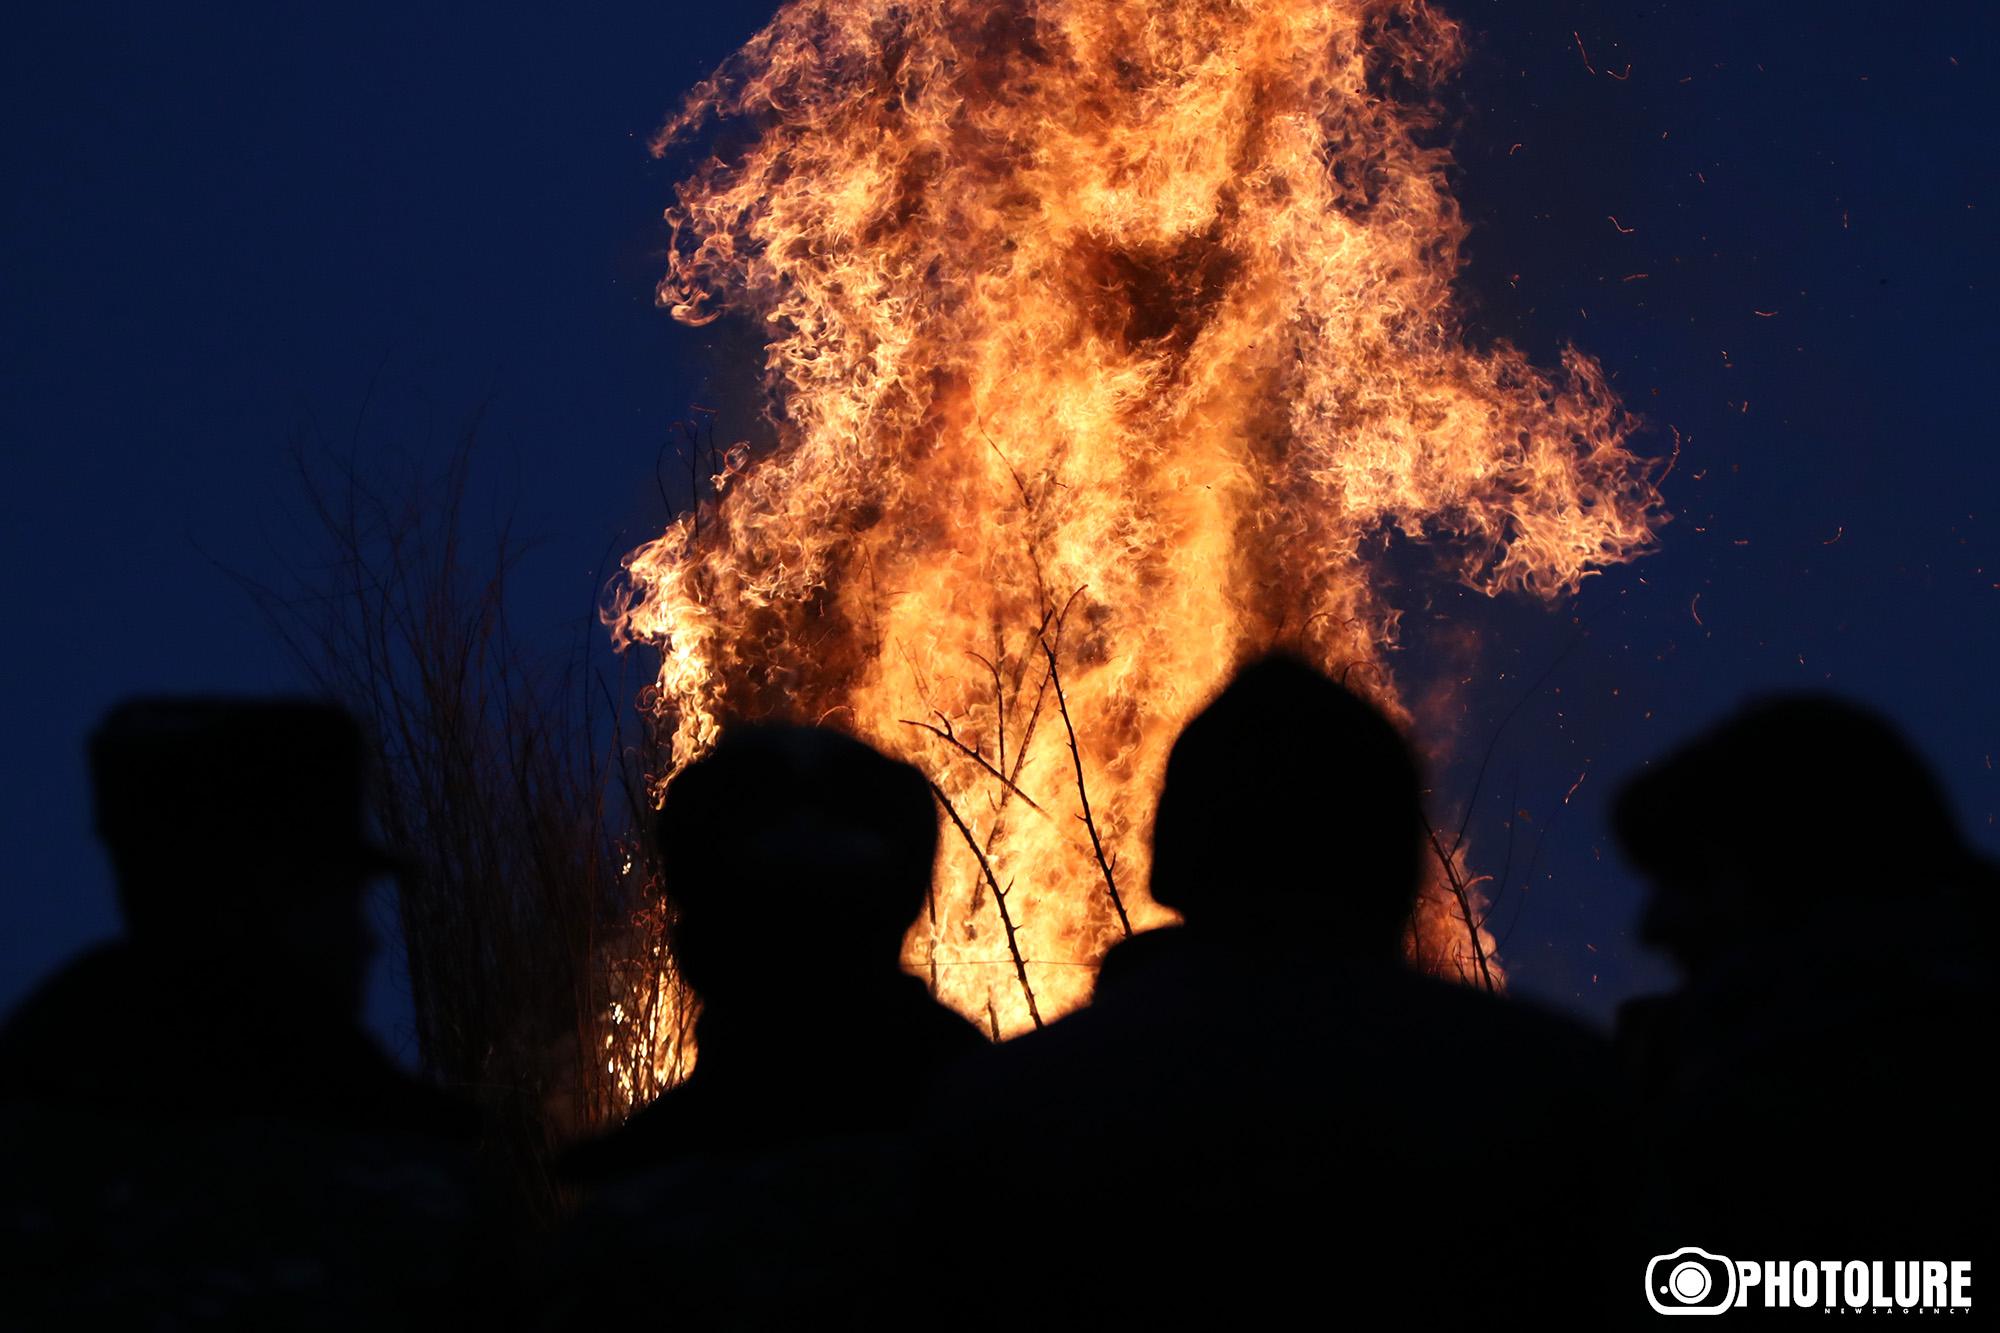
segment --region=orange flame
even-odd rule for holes
[[[1117,0],[795,0],[693,95],[655,141],[656,153],[723,122],[738,142],[695,168],[667,215],[675,241],[659,300],[689,325],[733,312],[762,321],[776,449],[717,478],[720,498],[629,557],[614,630],[661,653],[655,708],[672,746],[662,781],[711,745],[728,719],[773,715],[838,724],[925,768],[948,808],[935,909],[910,935],[907,958],[949,1002],[1006,1034],[1081,1002],[1101,951],[1121,933],[1168,919],[1145,895],[1149,810],[1176,730],[1243,658],[1277,644],[1304,652],[1403,715],[1381,654],[1397,640],[1397,613],[1371,585],[1369,559],[1386,530],[1435,545],[1454,576],[1477,588],[1554,598],[1650,544],[1659,496],[1626,443],[1632,427],[1593,360],[1571,349],[1547,372],[1510,347],[1469,345],[1452,297],[1465,226],[1449,191],[1429,92],[1460,56],[1458,28],[1422,3],[1358,0],[1130,4]],[[1459,908],[1435,885],[1419,913],[1412,946],[1439,966],[1465,966],[1472,948]]]

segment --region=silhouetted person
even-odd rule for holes
[[[569,1162],[576,1177],[587,1180],[625,1174],[689,1154],[757,1152],[815,1138],[894,1127],[907,1120],[936,1069],[986,1044],[978,1030],[937,1001],[899,964],[904,936],[927,902],[937,842],[937,811],[927,782],[919,772],[835,731],[791,727],[743,727],[672,780],[655,829],[672,917],[670,936],[676,966],[700,1001],[695,1072],[608,1137],[577,1151]]]
[[[35,992],[0,1028],[0,1326],[400,1328],[444,1312],[470,1259],[472,1196],[465,1115],[448,1098],[396,1070],[357,1024],[368,947],[361,890],[389,864],[363,835],[362,745],[353,721],[336,709],[309,703],[159,699],[114,709],[91,742],[98,828],[114,867],[127,936],[84,955]]]
[[[1391,1309],[1412,1327],[1490,1325],[1497,1309],[1533,1314],[1533,1325],[1593,1324],[1601,1233],[1615,1232],[1617,1200],[1600,1188],[1611,1079],[1599,1042],[1572,1026],[1473,989],[1417,976],[1402,958],[1424,855],[1418,770],[1405,742],[1378,711],[1303,663],[1279,656],[1250,665],[1186,728],[1171,752],[1153,831],[1152,893],[1186,924],[1136,936],[1108,953],[1091,1006],[997,1050],[942,1099],[934,1125],[933,1230],[984,1294],[964,1317],[980,1327],[1171,1326],[1264,1328],[1378,1319]]]
[[[1633,781],[1619,797],[1614,818],[1624,850],[1652,883],[1641,932],[1680,966],[1685,981],[1673,995],[1630,1003],[1621,1014],[1620,1040],[1647,1119],[1660,1242],[1772,1258],[1968,1258],[1993,1184],[1990,1114],[1975,1091],[1991,1003],[1994,873],[1966,845],[1930,769],[1885,720],[1840,700],[1803,695],[1750,706]]]
[[[545,1318],[553,1328],[670,1314],[697,1327],[844,1327],[861,1306],[892,1297],[886,1286],[897,1259],[890,1236],[908,1203],[906,1132],[940,1069],[988,1045],[981,1032],[935,999],[899,965],[903,938],[928,901],[939,830],[931,787],[919,772],[837,732],[794,727],[738,727],[670,783],[656,826],[676,966],[700,1000],[694,1073],[607,1137],[573,1152],[566,1165],[572,1179],[596,1187],[592,1205],[573,1227]]]

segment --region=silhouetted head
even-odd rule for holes
[[[668,896],[675,911],[673,934],[677,964],[705,1003],[769,1004],[843,988],[871,985],[898,974],[902,939],[927,899],[939,831],[929,782],[917,770],[839,732],[801,727],[749,726],[730,729],[712,752],[680,773],[669,786],[656,828]],[[838,1016],[805,1012],[803,1021],[838,1021]]]
[[[1420,868],[1421,796],[1417,762],[1393,725],[1374,707],[1298,659],[1273,655],[1246,667],[1183,731],[1171,752],[1154,826],[1152,894],[1196,927],[1310,918],[1330,952],[1387,958],[1395,955],[1416,894]]]
[[[1630,782],[1618,798],[1612,818],[1627,857],[1654,883],[1642,928],[1647,939],[1693,968],[1747,932],[1782,928],[1811,911],[1869,900],[1907,900],[1940,894],[1973,864],[1942,790],[1925,762],[1887,721],[1861,707],[1830,697],[1804,695],[1773,699],[1747,707]]]
[[[305,701],[159,698],[127,701],[108,714],[92,738],[90,752],[98,831],[114,864],[121,907],[134,942],[157,957],[203,973],[213,984],[280,984],[272,1000],[284,1007],[352,1012],[357,1008],[370,945],[360,894],[367,881],[391,869],[391,861],[365,837],[363,744],[354,720],[336,707]]]

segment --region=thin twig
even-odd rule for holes
[[[1533,875],[1540,862],[1546,840],[1561,822],[1564,807],[1558,807],[1554,814],[1542,826],[1537,835],[1528,864],[1524,870],[1517,902],[1507,929],[1499,938],[1497,947],[1503,948],[1518,923],[1520,914],[1525,905]],[[1489,905],[1488,918],[1493,909]]]
[[[1042,639],[1042,646],[1048,662],[1049,678],[1054,688],[1060,713],[1066,730],[1076,776],[1076,784],[1082,811],[1080,818],[1088,831],[1095,858],[1103,876],[1111,900],[1125,936],[1132,936],[1132,927],[1110,864],[1106,857],[1089,802],[1076,732],[1067,709],[1055,651],[1047,639]]]
[[[960,817],[942,788],[934,782],[930,784],[934,795],[955,827],[974,854],[987,884],[992,893],[1005,931],[1007,946],[1028,1006],[1033,1026],[1039,1030],[1043,1025],[1024,959],[1018,946],[1016,928],[1006,904],[1006,893],[998,884],[987,857],[969,828]]]
[[[1007,710],[1000,664],[968,649],[966,654],[987,668],[993,682],[996,725],[997,760],[996,773],[1006,768],[1006,744]],[[1004,657],[1004,644],[997,644],[999,649]]]
[[[1460,877],[1453,860],[1453,853],[1446,849],[1427,816],[1420,813],[1426,837],[1444,870],[1445,875],[1459,906],[1482,984],[1488,992],[1497,991],[1480,937],[1480,925],[1474,918],[1467,887]]]
[[[959,739],[951,728],[947,717],[944,728],[917,720],[901,719],[901,724],[925,731],[944,741],[960,753],[973,761],[1010,791],[1039,813],[1047,814],[1025,791],[976,749]]]

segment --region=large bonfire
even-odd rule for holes
[[[1010,0],[796,0],[695,92],[655,142],[659,152],[706,146],[668,214],[674,245],[659,299],[688,325],[734,316],[762,329],[773,447],[722,451],[709,498],[632,556],[613,621],[621,640],[657,648],[662,785],[737,719],[779,717],[838,725],[918,764],[934,779],[945,825],[935,905],[909,936],[906,959],[946,1000],[1005,1035],[1079,1004],[1107,944],[1167,917],[1147,899],[1147,820],[1171,739],[1235,664],[1276,645],[1306,654],[1404,717],[1385,659],[1399,619],[1370,576],[1390,533],[1432,547],[1442,578],[1552,599],[1649,544],[1658,496],[1627,444],[1632,425],[1591,358],[1569,350],[1556,370],[1465,339],[1452,294],[1465,227],[1446,183],[1432,92],[1460,56],[1457,27],[1424,4],[1391,0]],[[1412,923],[1411,946],[1430,966],[1470,976],[1488,941],[1441,874]]]

